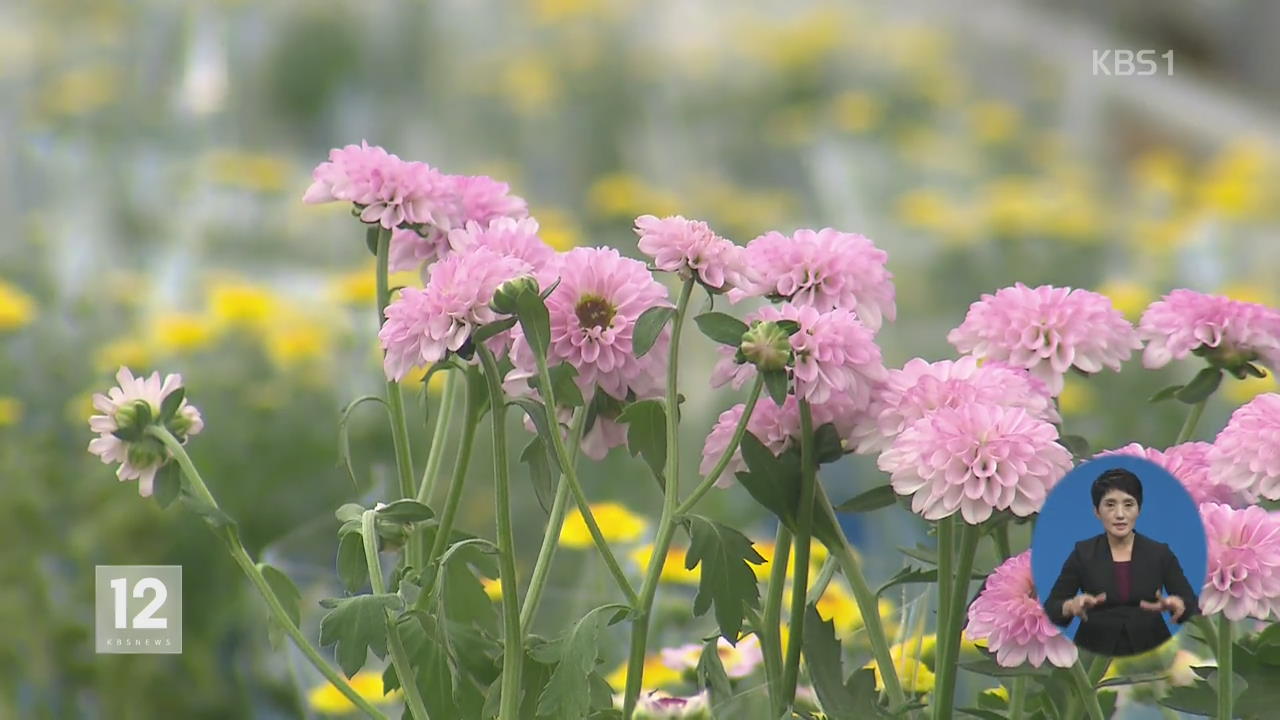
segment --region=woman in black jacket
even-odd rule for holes
[[[1171,637],[1161,612],[1168,611],[1174,623],[1183,623],[1199,612],[1197,596],[1170,547],[1133,530],[1142,505],[1142,485],[1135,473],[1116,467],[1101,473],[1091,488],[1092,501],[1105,532],[1077,543],[1065,562],[1044,606],[1050,620],[1064,628],[1078,615],[1082,621],[1073,640],[1078,647],[1110,656],[1130,655],[1153,649]]]

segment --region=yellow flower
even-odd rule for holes
[[[638,215],[647,213],[662,216],[675,214],[680,203],[673,194],[652,188],[637,176],[624,173],[614,173],[602,176],[595,181],[588,190],[588,204],[592,211],[601,216],[633,218]]]
[[[891,654],[899,679],[904,690],[915,693],[927,693],[933,691],[935,684],[935,675],[925,664],[919,651],[924,647],[921,641],[904,649],[902,645],[896,645],[891,648]],[[877,663],[873,660],[867,663],[864,667],[876,669],[876,686],[878,690],[884,687]]]
[[[1249,375],[1242,381],[1229,376],[1224,381],[1223,391],[1226,397],[1234,403],[1243,404],[1251,400],[1258,395],[1263,393],[1280,391],[1280,387],[1277,383],[1275,372],[1267,371],[1266,377],[1258,378]]]
[[[765,562],[761,564],[751,566],[758,579],[762,581],[767,581],[772,571],[771,563],[774,557],[775,547],[772,541],[753,542],[754,549],[764,558]],[[811,542],[810,557],[810,584],[815,578],[821,565],[827,557],[827,549],[817,540]],[[794,565],[788,561],[786,579],[794,577]],[[855,548],[853,552],[855,557],[859,557]]]
[[[113,372],[122,366],[130,367],[136,372],[151,365],[151,353],[145,344],[137,340],[128,338],[123,338],[110,342],[97,350],[94,357],[94,368],[100,372]]]
[[[265,153],[259,153],[230,149],[217,149],[209,152],[204,159],[207,174],[212,182],[262,193],[281,191],[290,184],[293,167],[286,157]]]
[[[690,570],[685,568],[686,554],[686,549],[678,547],[671,547],[669,551],[660,576],[660,581],[684,584],[695,585],[699,583],[700,572],[697,568]],[[653,545],[645,544],[632,551],[630,556],[642,573],[647,572],[653,552]]]
[[[987,101],[974,105],[970,110],[969,122],[974,133],[980,141],[987,143],[997,143],[1006,141],[1012,137],[1021,123],[1021,116],[1017,108],[1005,102],[997,101]]]
[[[1248,139],[1233,142],[1212,161],[1204,178],[1197,189],[1197,199],[1199,204],[1230,218],[1246,217],[1265,209],[1267,196],[1263,193],[1270,185],[1268,181],[1271,159],[1271,150],[1264,142]]]
[[[311,689],[307,696],[308,704],[313,711],[323,714],[334,715],[348,714],[357,711],[355,705],[333,685],[327,682]],[[352,689],[365,700],[373,704],[384,705],[396,701],[401,691],[397,690],[383,695],[382,673],[369,670],[362,670],[348,680]]]
[[[591,504],[590,508],[605,540],[611,542],[633,542],[642,536],[648,529],[648,523],[643,517],[633,513],[621,504],[609,502]],[[567,517],[558,540],[562,546],[580,549],[592,547],[593,543],[585,521],[577,508]]]
[[[754,19],[734,34],[742,51],[770,66],[785,72],[803,72],[811,70],[835,51],[848,39],[849,22],[844,11],[834,6],[813,8],[791,21],[781,24]]]
[[[1172,148],[1160,148],[1144,153],[1133,163],[1132,173],[1135,181],[1142,190],[1174,197],[1180,196],[1184,190],[1189,171],[1184,157]]]
[[[861,133],[871,130],[878,124],[883,114],[883,103],[867,93],[856,91],[845,91],[835,97],[832,107],[833,120],[836,127],[844,132]]]
[[[864,622],[861,610],[853,596],[838,579],[833,579],[815,606],[822,618],[833,621],[838,636],[846,636],[863,627]],[[895,618],[896,609],[891,599],[879,598],[877,605],[882,624],[892,624]]]
[[[208,291],[208,307],[220,330],[234,327],[254,330],[262,330],[267,328],[276,312],[278,303],[276,299],[268,289],[245,281],[235,280],[221,280],[211,284]]]
[[[27,325],[32,322],[36,314],[36,308],[34,300],[28,295],[17,287],[4,282],[0,280],[0,331],[14,330]]]
[[[581,244],[581,230],[566,212],[558,208],[540,208],[536,215],[539,225],[539,235],[541,239],[554,249],[561,252],[567,251]]]
[[[155,318],[150,327],[154,345],[163,352],[176,353],[190,352],[206,347],[214,337],[213,329],[207,318],[193,313],[173,312],[166,312]]]
[[[1220,288],[1217,293],[1238,301],[1268,305],[1273,307],[1277,306],[1277,299],[1273,290],[1267,287],[1249,283],[1234,283]]]
[[[1078,415],[1086,413],[1094,407],[1095,397],[1093,390],[1081,379],[1074,377],[1066,377],[1064,381],[1063,389],[1059,396],[1060,409],[1063,415]]]
[[[1114,307],[1131,320],[1137,320],[1141,314],[1154,298],[1154,294],[1148,286],[1131,280],[1119,279],[1111,279],[1099,286],[1096,291],[1110,299]]]
[[[483,589],[490,599],[496,602],[501,600],[502,596],[501,580],[494,578],[481,578]]]
[[[265,339],[268,355],[277,366],[285,370],[294,369],[306,362],[327,357],[332,338],[329,327],[313,319],[297,317],[280,322],[270,330]]]
[[[514,57],[503,69],[499,81],[502,96],[512,104],[517,112],[526,115],[543,114],[557,102],[562,91],[560,75],[547,58],[531,54]]]
[[[53,78],[41,91],[38,106],[45,113],[55,116],[71,116],[89,113],[110,103],[118,95],[119,73],[116,68],[104,65],[87,65],[65,71]]]
[[[0,396],[0,427],[3,427],[17,424],[21,419],[23,412],[23,405],[21,401],[14,397]]]
[[[663,663],[661,655],[656,653],[646,656],[643,666],[643,682],[644,688],[650,690],[673,686],[683,682],[683,673],[668,667]],[[627,664],[624,663],[607,676],[606,680],[613,689],[620,690],[625,687],[627,674]]]
[[[1001,700],[1008,704],[1009,698],[1008,689],[1002,685],[996,687],[983,690],[982,694]]]

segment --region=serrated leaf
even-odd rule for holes
[[[380,520],[397,523],[406,523],[421,522],[433,518],[435,514],[429,506],[411,499],[401,499],[384,506],[377,510],[377,515]]]
[[[347,676],[351,677],[363,667],[370,649],[379,658],[385,657],[387,650],[387,612],[400,610],[402,604],[401,597],[391,594],[361,595],[337,600],[332,610],[320,621],[320,646],[335,644],[335,656],[339,665]]]
[[[169,393],[162,401],[159,416],[159,422],[165,423],[174,416],[185,397],[185,388],[180,387]]]
[[[628,449],[632,456],[640,455],[656,476],[662,477],[666,460],[666,414],[661,400],[649,399],[634,402],[626,406],[616,421],[627,426]]]
[[[517,316],[526,340],[533,351],[542,357],[546,356],[550,341],[550,324],[549,313],[543,299],[539,294],[531,292],[524,292],[519,294],[516,300]]]
[[[538,717],[565,718],[585,717],[591,709],[589,677],[595,669],[599,653],[599,635],[602,621],[601,612],[626,606],[610,604],[590,610],[559,643],[558,662],[538,700],[537,713]]]
[[[481,343],[509,329],[515,325],[518,320],[516,317],[509,317],[504,319],[488,323],[477,328],[471,335],[471,341],[476,344]]]
[[[1153,403],[1161,402],[1173,398],[1184,386],[1180,384],[1175,384],[1164,388],[1154,394],[1149,398],[1148,402]]]
[[[789,388],[789,380],[787,370],[772,370],[764,372],[763,376],[766,389],[773,402],[780,407],[785,403]]]
[[[691,538],[685,564],[687,571],[701,567],[698,590],[693,605],[694,614],[701,617],[714,605],[716,619],[722,638],[735,643],[741,631],[745,608],[759,608],[759,590],[755,574],[750,565],[764,564],[764,558],[756,552],[750,539],[735,529],[701,516],[689,515],[685,523]]]
[[[652,348],[667,323],[674,316],[675,308],[660,306],[646,309],[637,320],[633,330],[633,352],[636,357],[642,357]]]
[[[535,436],[523,450],[519,459],[528,466],[531,480],[535,496],[544,512],[549,514],[553,503],[557,480],[552,472],[549,454],[541,437]]]
[[[710,702],[713,707],[720,705],[729,699],[732,694],[732,688],[719,654],[718,637],[706,641],[695,669],[696,678],[699,686],[707,691],[710,697]]]
[[[176,462],[168,462],[156,473],[153,485],[153,496],[161,509],[167,508],[174,500],[178,498],[182,488],[181,471]]]
[[[813,605],[808,605],[805,610],[802,649],[813,686],[822,707],[831,720],[860,720],[877,716],[875,681],[874,670],[867,668],[856,671],[849,679],[845,680],[840,645],[835,635],[834,622],[823,620]]]
[[[257,567],[276,596],[290,621],[296,626],[300,626],[301,593],[291,579],[281,571],[264,563],[258,563]],[[279,648],[282,642],[284,629],[272,618],[269,627],[269,640],[274,648]]]
[[[725,313],[715,312],[709,312],[696,316],[695,321],[700,331],[709,338],[718,343],[734,347],[740,345],[742,336],[748,331],[748,326],[741,320]]]
[[[1196,404],[1206,399],[1214,393],[1221,383],[1223,374],[1219,368],[1208,367],[1201,370],[1189,383],[1176,393],[1177,400],[1187,404]]]
[[[363,545],[363,540],[359,531],[344,534],[340,537],[337,555],[337,570],[339,577],[347,591],[353,593],[365,586],[369,582],[368,567]]]
[[[835,507],[837,513],[856,513],[869,512],[893,505],[897,502],[898,496],[889,483],[871,489],[859,494]]]

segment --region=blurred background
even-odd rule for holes
[[[318,3],[302,0],[19,0],[0,5],[0,345],[0,718],[310,718],[342,710],[297,653],[268,645],[263,604],[201,522],[175,507],[163,512],[86,452],[91,393],[107,388],[117,367],[181,373],[207,425],[190,450],[220,501],[238,521],[250,551],[287,571],[304,592],[304,630],[316,638],[320,598],[341,593],[334,574],[337,504],[380,499],[393,457],[381,414],[359,409],[350,426],[357,484],[338,466],[337,417],[347,401],[381,388],[370,255],[345,207],[301,204],[310,171],[334,147],[363,139],[452,173],[485,173],[512,184],[556,248],[608,244],[634,255],[633,217],[677,213],[702,219],[741,244],[768,230],[831,226],[868,235],[886,251],[897,283],[899,320],[879,333],[887,364],[953,356],[944,338],[981,294],[1018,281],[1103,291],[1134,321],[1148,302],[1180,285],[1276,305],[1280,251],[1280,47],[1269,37],[1280,24],[1280,5],[1259,1],[718,2],[687,0],[340,0]],[[94,655],[93,565],[183,564],[185,651],[180,655]],[[1069,380],[1061,399],[1067,431],[1088,437],[1096,448],[1173,442],[1182,408],[1144,404],[1151,392],[1194,373],[1190,362],[1147,373],[1135,359],[1122,372]],[[642,557],[660,501],[644,467],[620,449],[584,473],[593,500],[615,501],[619,546]],[[538,630],[555,635],[568,618],[612,597],[607,576],[589,553],[565,547]],[[706,388],[713,348],[701,339],[686,344],[683,466],[690,475],[714,417],[737,400]],[[898,547],[925,540],[919,524],[895,507],[848,526],[875,584],[902,567]],[[688,624],[690,586],[675,572],[652,648],[695,641],[712,627],[706,616]],[[462,527],[491,535],[487,431],[480,433]],[[767,541],[773,530],[744,491],[716,492],[704,508]],[[1273,378],[1227,382],[1209,406],[1199,434],[1209,440],[1237,404],[1277,386]],[[869,460],[849,457],[822,474],[836,501],[885,481]],[[1148,77],[1097,72],[1094,51],[1153,49],[1158,72]],[[524,482],[516,488],[521,546],[535,545],[545,519]],[[922,602],[908,585],[885,610],[900,628]],[[408,383],[416,438],[426,439],[420,383]],[[1138,697],[1122,697],[1120,717],[1160,717]],[[604,654],[611,667],[625,659],[622,638]],[[975,675],[962,679],[961,699],[985,686]]]

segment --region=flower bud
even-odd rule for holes
[[[119,431],[131,435],[140,435],[144,432],[147,425],[151,424],[153,413],[150,404],[144,400],[137,401],[120,406],[113,415]]]
[[[128,463],[138,469],[147,468],[161,464],[167,459],[167,454],[162,444],[154,438],[148,437],[129,444],[127,450]]]
[[[771,322],[757,322],[743,334],[739,349],[745,361],[753,364],[761,371],[765,372],[784,369],[792,361],[792,351],[790,343],[790,333],[778,324]]]
[[[533,276],[521,276],[507,281],[498,287],[490,304],[490,308],[499,314],[510,315],[516,312],[517,299],[522,293],[527,292],[537,293],[539,289],[537,281]]]

